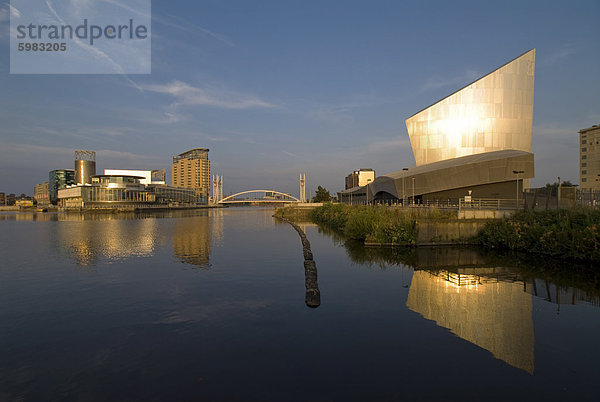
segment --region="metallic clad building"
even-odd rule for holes
[[[95,175],[96,171],[95,152],[86,150],[75,150],[75,184],[91,184],[91,177]]]
[[[416,166],[380,176],[366,186],[347,189],[337,194],[341,202],[360,203],[384,202],[389,203],[418,203],[428,201],[452,200],[456,202],[467,195],[481,199],[518,199],[529,179],[534,177],[534,156],[531,152],[532,135],[535,49],[531,49],[492,72],[408,118],[406,123]]]
[[[406,123],[415,159],[417,166],[458,157],[508,149],[531,152],[533,111],[535,49],[532,49],[494,71],[408,118]]]

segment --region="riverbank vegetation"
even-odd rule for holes
[[[504,219],[492,220],[487,223],[477,237],[476,242],[483,247],[521,251],[560,258],[596,262],[600,261],[600,210],[578,208],[574,209],[553,211],[522,211]]]
[[[454,213],[435,209],[411,209],[391,208],[383,206],[351,206],[343,204],[333,204],[329,203],[311,211],[311,220],[316,223],[325,226],[342,233],[348,238],[377,243],[384,243],[409,246],[414,246],[417,242],[417,232],[416,223],[417,219],[446,219],[454,217]]]
[[[473,244],[489,249],[508,250],[536,255],[549,256],[560,259],[593,263],[600,262],[600,211],[588,208],[575,208],[555,211],[521,211],[505,218],[487,220],[477,235],[456,241],[456,244]],[[448,222],[451,226],[456,224],[454,211],[419,208],[393,208],[382,206],[355,206],[327,203],[321,207],[299,211],[293,208],[277,210],[284,216],[292,220],[308,220],[335,231],[347,239],[357,240],[366,243],[378,243],[384,245],[414,246],[419,244],[419,227],[426,227],[423,221],[438,222],[445,228],[444,222]]]

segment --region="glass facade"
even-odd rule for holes
[[[208,197],[204,195],[199,195],[195,189],[160,185],[152,185],[147,188],[156,195],[157,203],[162,204],[180,203],[189,204],[208,204]]]
[[[405,120],[417,166],[463,156],[510,149],[531,152],[533,109],[535,50],[534,48],[489,74]]]
[[[54,170],[49,172],[49,199],[51,203],[56,205],[58,202],[58,190],[65,189],[67,186],[75,184],[75,171],[71,169],[61,169],[59,170]]]

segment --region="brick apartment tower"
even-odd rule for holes
[[[197,195],[208,197],[210,192],[210,163],[208,157],[209,149],[203,148],[196,148],[173,157],[172,170],[172,185],[178,187],[192,188],[196,190]]]

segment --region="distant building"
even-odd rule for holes
[[[107,208],[130,207],[142,207],[154,204],[156,200],[156,196],[152,193],[148,191],[144,185],[140,183],[141,177],[120,175],[95,175],[90,178],[91,183],[88,184],[72,186],[58,191],[59,205],[63,208],[73,209],[74,208]]]
[[[28,199],[22,198],[24,199],[17,199],[15,202],[15,206],[22,207],[20,208],[33,207],[34,205],[33,201],[32,199]]]
[[[34,199],[37,203],[38,206],[47,205],[50,203],[49,194],[49,182],[44,182],[40,184],[37,184],[34,188]]]
[[[172,185],[176,187],[182,187],[194,189],[198,195],[205,197],[209,197],[210,187],[210,163],[208,157],[209,149],[203,148],[196,148],[173,157],[172,170]]]
[[[11,206],[9,205],[15,205],[15,202],[17,198],[15,194],[13,193],[6,195],[6,200],[5,205]]]
[[[152,183],[161,184],[166,184],[166,174],[165,169],[160,169],[162,170],[152,170],[151,173],[151,181]]]
[[[75,184],[91,184],[91,177],[96,174],[96,162],[95,160],[96,154],[94,151],[84,150],[75,150]]]
[[[55,205],[58,204],[58,191],[67,187],[75,184],[75,170],[71,169],[61,169],[57,170],[49,171],[49,199],[50,203]]]
[[[6,205],[6,196],[4,192],[0,192],[0,205]]]
[[[134,176],[143,177],[140,179],[140,183],[145,185],[156,184],[166,184],[164,180],[164,170],[162,170],[163,175],[161,180],[154,180],[154,177],[160,178],[160,174],[154,174],[154,172],[162,172],[157,170],[149,171],[151,170],[123,170],[109,169],[105,169],[103,174],[108,175]]]
[[[579,140],[580,160],[579,173],[580,171],[580,188],[583,190],[600,190],[600,125],[592,125],[594,126],[579,131],[580,136]]]
[[[361,187],[366,185],[375,180],[375,171],[372,169],[360,169],[355,171],[346,177],[345,182],[345,189],[349,189],[354,187],[361,186]]]

